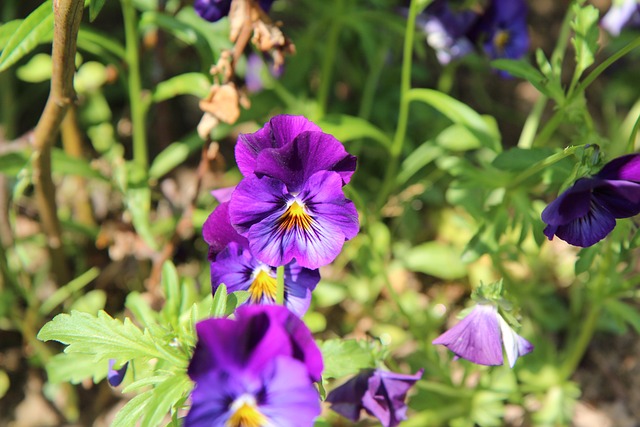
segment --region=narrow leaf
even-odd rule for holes
[[[107,0],[90,0],[89,6],[89,10],[90,20],[92,22],[95,20],[103,7],[106,1]]]

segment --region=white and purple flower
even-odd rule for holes
[[[406,375],[378,369],[369,369],[361,372],[356,376],[330,392],[326,400],[331,403],[331,409],[354,422],[360,419],[362,408],[368,413],[376,417],[384,427],[397,427],[401,421],[406,419],[407,406],[405,402],[407,391],[422,377],[423,369],[413,375]]]
[[[602,27],[614,36],[618,36],[624,28],[633,27],[637,28],[640,27],[640,3],[636,0],[623,0],[618,2],[614,1],[609,11],[605,14],[600,23]]]
[[[294,427],[311,427],[321,410],[319,394],[312,382],[320,380],[323,367],[322,356],[311,334],[302,321],[282,306],[244,306],[237,310],[235,320],[220,318],[204,320],[196,325],[198,341],[187,372],[196,384],[191,396],[192,406],[184,421],[185,427],[225,426],[230,427],[263,426]]]
[[[640,213],[640,154],[630,154],[615,159],[608,163],[593,177],[580,178],[573,185],[546,207],[542,213],[542,219],[547,225],[543,233],[551,240],[554,235],[574,246],[587,247],[592,245],[603,239],[614,229],[617,219],[632,217]]]
[[[314,124],[302,116],[279,115],[275,117],[256,133],[240,135],[236,150],[236,161],[245,178],[238,184],[229,203],[229,215],[231,222],[240,235],[248,240],[250,250],[259,261],[271,266],[285,265],[295,259],[300,266],[310,269],[316,269],[333,261],[340,252],[345,241],[355,237],[359,228],[358,215],[354,203],[344,196],[342,187],[349,182],[356,166],[356,158],[346,152],[341,143],[332,136],[324,133]]]
[[[502,347],[504,347],[510,367],[514,366],[516,361],[519,357],[529,353],[533,350],[533,345],[514,331],[498,312],[497,306],[490,304],[480,304],[476,305],[468,315],[457,324],[434,340],[433,344],[445,346],[455,354],[457,358],[463,358],[477,364],[491,366],[504,364]]]

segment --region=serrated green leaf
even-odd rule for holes
[[[108,370],[108,362],[96,363],[92,355],[77,353],[61,353],[54,356],[47,362],[46,367],[48,381],[52,383],[70,382],[77,385],[87,378],[92,378],[93,382],[97,383],[106,377]]]
[[[227,288],[225,284],[220,284],[216,290],[213,299],[211,310],[211,317],[215,318],[224,316],[226,312],[227,297]]]
[[[420,101],[432,107],[447,117],[454,123],[463,125],[481,141],[482,145],[496,152],[500,152],[502,149],[500,142],[500,135],[497,130],[492,128],[482,116],[465,104],[441,92],[430,89],[411,89],[408,94],[409,101]]]
[[[366,343],[362,343],[356,340],[333,339],[322,342],[320,346],[325,366],[324,365],[323,378],[337,378],[356,373],[363,369],[375,367],[375,361],[371,351]]]
[[[599,30],[598,26],[599,12],[593,5],[581,6],[577,3],[573,5],[575,17],[571,24],[574,34],[572,41],[576,54],[576,68],[575,75],[580,76],[594,61],[595,55],[598,48],[598,42]]]
[[[90,21],[93,22],[97,17],[104,5],[106,1],[107,0],[90,0],[89,5],[89,9]]]
[[[24,56],[31,52],[37,45],[51,40],[53,32],[53,12],[52,3],[50,0],[45,2],[25,18],[15,30],[7,42],[0,56],[0,72],[6,69],[17,62]]]
[[[162,419],[174,406],[178,402],[190,392],[193,386],[185,371],[168,378],[153,389],[153,396],[147,403],[145,410],[145,414],[140,425],[145,426],[154,427],[159,425]]]
[[[159,83],[155,88],[152,94],[152,100],[157,103],[181,95],[192,95],[202,99],[208,95],[211,83],[207,77],[201,73],[185,73],[168,79]]]
[[[118,412],[111,425],[111,427],[127,427],[136,426],[138,421],[144,413],[149,400],[153,397],[153,390],[149,390],[131,399],[119,412]]]
[[[325,132],[332,135],[342,142],[365,138],[369,138],[379,143],[383,147],[387,149],[391,146],[391,139],[383,132],[365,119],[358,117],[346,115],[331,115],[325,117],[317,123]]]

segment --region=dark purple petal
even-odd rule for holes
[[[211,22],[215,22],[228,15],[230,10],[231,0],[194,0],[194,8],[197,14],[207,21]]]
[[[301,133],[307,131],[314,131],[321,132],[320,128],[303,116],[279,115],[274,117],[259,130],[252,134],[240,134],[235,149],[235,153],[236,161],[241,172],[245,176],[249,176],[254,173],[257,158],[259,153],[267,149],[279,148],[291,142]]]
[[[248,247],[248,242],[245,237],[240,235],[231,224],[229,216],[229,202],[225,202],[217,206],[207,219],[203,225],[203,238],[209,245],[209,259],[214,260],[218,253],[225,249],[231,242],[235,242],[241,247]]]
[[[619,157],[607,163],[594,177],[607,180],[623,180],[640,182],[640,154],[631,154]]]
[[[264,11],[268,13],[269,12],[272,5],[275,0],[259,0],[258,2],[260,6]]]
[[[326,401],[331,403],[331,409],[354,422],[359,421],[361,410],[363,409],[362,400],[369,387],[369,378],[372,376],[374,371],[372,369],[361,371],[359,374],[333,390],[327,396]]]
[[[280,181],[266,177],[259,178],[255,177],[246,178],[239,184],[230,204],[230,217],[237,230],[249,239],[251,252],[262,262],[274,266],[287,264],[294,258],[303,267],[314,269],[332,262],[341,250],[345,240],[351,239],[357,234],[359,226],[357,212],[352,202],[344,197],[342,190],[342,180],[337,173],[322,171],[312,176],[305,184],[297,196],[291,196]],[[306,217],[311,218],[309,228],[298,226],[286,227],[282,226],[282,219],[292,203],[298,203],[304,206]]]
[[[246,393],[258,393],[255,386],[251,387],[251,382],[255,383],[254,377],[249,375],[248,382],[242,371],[235,372],[230,369],[210,369],[197,379],[195,387],[191,394],[191,407],[187,415],[184,419],[184,427],[224,427],[232,414],[230,406],[234,399],[239,397]]]
[[[591,206],[591,210],[584,216],[571,221],[562,225],[555,226],[554,234],[559,238],[574,246],[586,247],[591,246],[604,238],[614,229],[616,222],[614,216],[598,203],[593,201]],[[545,235],[549,236],[552,230],[545,230]]]
[[[457,324],[434,340],[432,344],[442,344],[458,356],[477,364],[486,365],[503,365],[502,343],[497,309],[495,306],[486,304],[477,304],[468,315]]]
[[[114,369],[114,364],[115,366],[116,360],[114,359],[109,359],[109,367],[107,375],[107,379],[109,383],[112,387],[116,387],[121,384],[126,374],[129,362],[124,363],[119,369]]]
[[[486,12],[480,19],[477,26],[472,32],[472,37],[478,40],[484,40],[483,48],[489,57],[493,59],[500,58],[518,59],[525,55],[529,46],[529,38],[527,24],[527,5],[525,0],[494,0]]]
[[[574,185],[561,194],[558,198],[549,204],[542,212],[542,220],[547,224],[554,226],[563,225],[587,215],[591,208],[592,190],[597,184],[596,180],[589,178],[581,178],[574,183]]]
[[[380,420],[383,427],[395,427],[399,425],[401,421],[406,419],[407,406],[405,402],[407,392],[422,376],[424,370],[421,370],[414,375],[407,375],[386,371],[376,370],[369,380],[369,387],[368,391],[363,398],[363,406],[368,412]]]
[[[640,213],[640,183],[628,181],[616,181],[613,180],[605,182],[607,183],[593,190],[593,197],[597,204],[602,206],[616,218],[626,218],[634,216]]]
[[[343,145],[332,136],[321,132],[311,132],[307,131],[299,134],[292,142],[274,150],[264,150],[258,155],[254,172],[278,179],[284,183],[290,192],[297,192],[312,175],[320,171],[333,171],[338,172],[342,179],[344,184],[348,183],[356,168],[356,158],[346,152]]]

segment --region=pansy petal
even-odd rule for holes
[[[239,183],[229,204],[229,213],[230,221],[238,232],[242,235],[247,236],[251,227],[255,224],[265,219],[274,215],[281,216],[285,211],[285,205],[287,191],[286,187],[281,181],[265,176],[260,178],[254,175],[244,179]],[[283,265],[281,264],[270,264],[273,265]]]
[[[259,262],[251,256],[248,248],[244,248],[232,241],[223,251],[218,254],[215,260],[210,264],[211,270],[211,280],[212,288],[214,293],[220,284],[224,283],[226,285],[228,292],[241,291],[247,291],[251,283],[251,275],[253,271],[258,265]]]
[[[228,15],[230,10],[231,0],[194,0],[194,8],[197,14],[204,19],[210,22],[215,22]]]
[[[615,219],[612,214],[597,203],[593,203],[592,209],[584,216],[576,219],[566,224],[557,226],[555,233],[557,237],[572,245],[582,247],[589,247],[606,237],[614,228],[616,223]]]
[[[612,35],[614,36],[618,36],[623,28],[630,24],[637,26],[640,16],[640,12],[637,0],[623,0],[619,2],[612,2],[611,7],[601,20],[600,25]]]
[[[640,213],[640,183],[621,180],[617,181],[611,180],[607,180],[604,185],[593,190],[593,198],[616,218],[626,218],[634,216]]]
[[[210,194],[220,203],[228,202],[231,198],[231,196],[234,190],[235,190],[235,186],[230,186],[232,187],[225,187],[216,189],[211,191]]]
[[[439,344],[443,345],[460,357],[481,365],[503,365],[502,343],[496,307],[486,304],[478,304],[468,315],[457,324],[434,340],[432,344]]]
[[[229,210],[229,202],[219,204],[208,217],[203,226],[203,237],[210,247],[210,260],[213,260],[217,254],[223,250],[231,242],[235,242],[244,247],[248,247],[248,241],[238,233],[230,223]]]
[[[107,379],[109,383],[112,387],[116,387],[120,385],[124,379],[126,374],[129,362],[125,362],[120,368],[114,370],[114,366],[117,361],[114,359],[109,359],[108,365],[109,367],[107,375]]]
[[[526,354],[533,350],[533,345],[516,333],[502,317],[503,316],[498,315],[502,338],[508,362],[511,368],[515,365],[517,358]]]
[[[332,410],[349,419],[355,422],[359,420],[362,407],[362,400],[369,387],[369,378],[373,375],[374,369],[369,369],[363,371],[340,386],[331,391],[327,396],[326,401],[330,403]]]
[[[605,165],[596,175],[597,178],[609,180],[619,180],[636,181],[640,182],[640,154],[636,153],[622,156],[612,160]]]
[[[545,208],[542,213],[542,220],[547,224],[557,226],[566,224],[581,217],[587,215],[591,207],[591,192],[594,186],[597,185],[597,181],[590,178],[583,178],[576,181],[573,186],[565,191]]]
[[[364,396],[362,402],[365,409],[381,421],[381,424],[385,427],[397,427],[401,421],[406,419],[407,406],[405,402],[406,396],[409,390],[422,376],[423,369],[413,375],[400,374],[388,371],[376,370],[369,380],[369,390]]]

